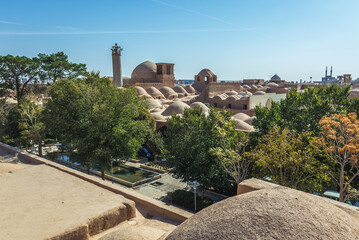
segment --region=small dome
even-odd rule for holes
[[[233,118],[235,118],[235,119],[244,121],[249,118],[250,118],[247,114],[243,113],[238,113],[234,115],[233,114]]]
[[[135,87],[137,90],[138,92],[138,96],[140,97],[144,97],[151,98],[153,97],[149,95],[142,87],[136,86]]]
[[[199,107],[201,108],[203,112],[208,112],[209,108],[204,104],[201,102],[195,102],[191,104],[190,107],[193,108]]]
[[[188,95],[188,92],[181,86],[176,86],[172,89],[177,93],[181,93],[187,95]]]
[[[266,93],[262,91],[257,91],[252,95],[265,95]]]
[[[160,92],[168,99],[170,99],[177,98],[178,96],[178,94],[171,88],[167,86],[163,86],[165,87],[160,88]]]
[[[185,103],[178,101],[179,102],[175,102],[168,107],[162,114],[164,116],[171,116],[173,114],[183,114],[185,109],[190,107]]]
[[[279,87],[279,85],[273,82],[271,82],[266,85],[267,86],[271,88],[275,88]]]
[[[149,108],[150,109],[161,108],[162,106],[160,101],[159,100],[151,99],[147,99],[145,103],[146,103],[146,104]]]
[[[147,93],[153,97],[153,98],[158,99],[165,99],[165,97],[158,89],[154,87],[151,87],[147,89]]]
[[[251,87],[250,86],[245,84],[246,85],[242,85],[242,87],[246,89],[250,89]]]
[[[145,61],[137,66],[133,71],[131,75],[131,78],[134,79],[154,79],[156,78],[156,74],[157,68],[156,64],[150,61]]]
[[[152,117],[157,121],[166,121],[166,118],[162,115],[160,114],[162,113],[156,112],[152,113],[151,112]]]
[[[233,120],[236,122],[236,130],[247,132],[254,132],[254,130],[253,126],[250,125],[242,120],[236,119]]]
[[[196,92],[196,90],[190,85],[188,85],[184,87],[187,92],[193,94],[197,93]]]
[[[239,94],[237,92],[233,90],[232,90],[226,93],[228,96],[237,95]]]
[[[203,69],[197,74],[200,76],[206,77],[207,76],[214,76],[214,73],[210,70],[206,68],[204,69]]]
[[[272,76],[271,80],[275,81],[279,81],[282,79],[276,74],[273,76]]]
[[[253,120],[257,117],[253,116],[254,117],[250,117],[243,121],[246,123],[250,125],[253,125]]]

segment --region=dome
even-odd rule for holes
[[[190,107],[193,108],[199,107],[201,108],[203,112],[208,112],[209,110],[209,109],[206,105],[201,102],[195,102],[191,104]]]
[[[206,77],[207,76],[214,76],[214,73],[210,70],[206,68],[204,69],[203,69],[197,74],[200,76]]]
[[[196,90],[190,85],[185,86],[184,88],[188,93],[195,94],[196,92]]]
[[[158,99],[165,99],[165,97],[158,89],[154,87],[151,87],[147,89],[147,93],[153,97],[153,98]]]
[[[160,114],[162,113],[156,112],[152,113],[151,112],[152,117],[157,121],[166,121],[166,118],[165,117]]]
[[[146,105],[150,108],[148,109],[162,108],[161,102],[159,100],[151,99],[147,99],[145,103],[146,103]]]
[[[273,76],[272,76],[271,80],[274,81],[279,81],[282,79],[276,74]]]
[[[173,88],[173,92],[174,91],[177,93],[184,94],[184,96],[185,96],[189,95],[187,91],[181,86],[176,86]]]
[[[175,102],[168,107],[162,114],[164,116],[171,116],[173,114],[183,114],[185,109],[190,107],[185,103],[178,101],[179,102]]]
[[[156,74],[157,68],[156,64],[150,61],[145,61],[137,66],[133,71],[131,75],[131,78],[134,79],[156,79]]]
[[[236,91],[232,90],[226,93],[228,96],[234,95],[238,95],[238,93]]]
[[[254,116],[252,117],[250,117],[244,120],[244,122],[250,125],[254,124],[253,123],[253,120],[257,117]]]
[[[233,120],[236,122],[236,130],[238,130],[246,132],[254,132],[254,130],[253,126],[250,125],[242,120],[236,119]]]
[[[144,97],[151,98],[153,97],[149,95],[142,87],[136,86],[135,87],[137,90],[139,98],[140,97]]]
[[[257,91],[252,95],[264,95],[267,94],[263,91]]]
[[[234,115],[233,114],[233,118],[235,118],[235,119],[244,121],[249,118],[250,118],[247,114],[243,113],[238,113]]]
[[[171,88],[167,86],[163,86],[165,87],[160,88],[160,92],[168,99],[170,99],[177,98],[178,96],[178,94]]]
[[[242,85],[243,88],[250,89],[251,87],[250,86],[245,84],[246,85]]]
[[[271,88],[275,88],[279,87],[279,85],[273,82],[271,82],[266,85],[267,86]]]
[[[231,239],[241,239],[245,240],[254,239],[275,239],[279,240],[294,239],[343,239],[352,240],[359,239],[359,221],[357,213],[343,207],[333,204],[332,201],[307,193],[279,186],[274,188],[258,190],[246,193],[229,198],[214,204],[202,210],[185,221],[174,230],[165,240],[209,239],[207,240],[218,239],[224,240]]]

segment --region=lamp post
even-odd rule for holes
[[[113,170],[113,159],[111,159],[111,168],[112,180],[112,184],[114,184]]]
[[[189,186],[193,188],[194,190],[194,213],[196,213],[196,190],[200,185],[196,180],[192,182],[189,182]]]
[[[57,141],[55,145],[57,148],[57,162],[59,159],[59,148],[61,145],[62,144],[58,142]]]

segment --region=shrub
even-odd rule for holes
[[[183,207],[188,210],[193,211],[194,209],[194,193],[188,191],[182,190],[177,190],[172,193],[172,201],[175,205]],[[199,211],[213,204],[213,201],[209,198],[205,197],[203,200],[200,195],[196,194],[197,210],[198,211]]]

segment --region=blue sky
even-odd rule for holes
[[[124,76],[130,76],[133,69],[140,63],[147,60],[158,62],[168,62],[175,63],[176,79],[192,79],[202,68],[209,68],[222,80],[240,80],[244,78],[268,78],[276,73],[284,79],[293,81],[314,79],[318,80],[324,75],[325,67],[333,65],[334,76],[350,72],[354,78],[359,78],[359,0],[119,0],[115,1],[109,0],[51,0],[15,1],[1,0],[0,17],[0,55],[16,55],[35,56],[39,53],[51,53],[64,50],[71,61],[85,63],[90,70],[100,71],[101,75],[112,75],[111,55],[110,48],[116,42],[124,49],[122,59]]]

